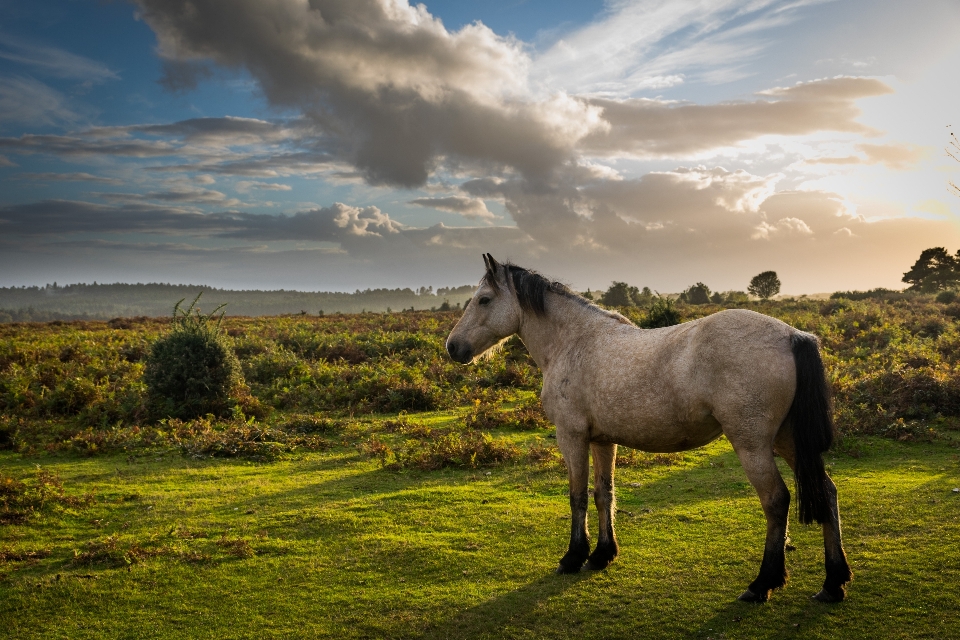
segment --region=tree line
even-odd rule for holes
[[[766,301],[780,292],[781,282],[775,271],[765,271],[753,277],[747,288],[747,292],[740,291],[714,292],[708,286],[701,282],[692,285],[679,294],[677,301],[692,305],[709,304],[741,303],[748,301],[751,295]],[[585,296],[608,307],[648,307],[663,296],[656,294],[648,287],[639,288],[620,281],[613,281],[610,287],[602,293],[586,292]]]

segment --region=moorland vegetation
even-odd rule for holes
[[[226,317],[222,320],[223,340],[231,346],[240,364],[236,384],[221,410],[192,418],[169,413],[162,417],[152,407],[145,378],[152,344],[175,323],[171,318],[118,319],[108,322],[64,322],[0,325],[0,446],[21,451],[70,450],[89,452],[132,449],[142,446],[186,446],[183,439],[211,437],[209,433],[250,431],[258,444],[237,451],[285,450],[282,440],[302,431],[335,433],[388,416],[442,410],[496,412],[522,401],[527,409],[540,385],[540,373],[515,336],[501,351],[469,368],[457,365],[446,358],[443,342],[459,314],[454,311],[385,313],[267,318]],[[907,439],[932,437],[938,430],[955,428],[960,417],[960,302],[940,303],[929,295],[878,292],[871,298],[688,304],[654,297],[650,307],[626,306],[619,309],[638,326],[655,326],[694,319],[736,305],[769,314],[820,337],[834,391],[837,424],[841,434],[874,434]]]
[[[850,599],[833,609],[809,601],[822,579],[822,542],[816,527],[791,528],[791,584],[769,607],[755,608],[732,602],[755,568],[764,526],[753,491],[724,440],[680,454],[648,454],[620,447],[617,459],[622,557],[602,574],[555,577],[552,570],[566,542],[569,512],[563,461],[537,399],[541,376],[517,337],[468,368],[447,358],[443,341],[459,316],[458,310],[217,318],[202,314],[0,325],[0,620],[13,637],[392,637],[567,637],[573,628],[584,638],[628,635],[655,637],[946,637],[960,632],[955,582],[960,578],[957,445],[960,428],[960,303],[945,290],[841,292],[828,299],[750,300],[744,292],[717,293],[698,282],[677,299],[616,282],[603,296],[622,296],[621,312],[640,327],[666,326],[739,306],[772,315],[820,337],[834,395],[839,437],[826,465],[838,483],[848,549],[856,576]],[[217,388],[216,403],[180,414],[183,404],[164,405],[156,383],[177,368],[176,352],[160,347],[172,338],[213,344],[226,373],[195,386]]]

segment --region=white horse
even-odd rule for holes
[[[568,468],[572,522],[569,549],[560,561],[558,573],[605,568],[619,554],[614,529],[614,468],[617,444],[652,452],[678,452],[702,446],[724,434],[730,441],[760,499],[767,523],[766,542],[759,574],[739,599],[763,603],[773,590],[786,584],[785,550],[790,494],[773,459],[776,451],[794,471],[801,523],[821,522],[824,536],[826,579],[815,599],[826,602],[843,600],[852,575],[842,546],[836,487],[825,472],[822,455],[832,444],[833,432],[829,391],[816,338],[776,319],[747,310],[727,310],[688,323],[659,329],[641,330],[619,314],[599,308],[562,285],[513,264],[500,264],[485,254],[486,274],[445,345],[456,362],[468,363],[517,333],[543,373],[542,406],[556,428],[557,441]],[[594,462],[594,495],[600,526],[598,544],[591,555],[587,527],[589,450]]]

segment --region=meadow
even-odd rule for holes
[[[817,527],[792,526],[789,585],[760,607],[734,601],[760,565],[764,524],[758,501],[725,439],[686,454],[646,454],[621,447],[618,460],[620,558],[606,570],[559,577],[552,572],[566,547],[569,519],[564,465],[538,403],[539,373],[516,338],[492,357],[466,368],[446,359],[442,342],[457,319],[455,311],[225,319],[224,326],[243,367],[245,383],[227,417],[158,421],[147,412],[142,374],[150,343],[169,328],[169,320],[144,318],[0,326],[0,625],[15,638],[183,637],[544,637],[645,635],[651,637],[750,638],[815,637],[960,637],[960,464],[959,304],[939,304],[928,296],[893,294],[872,299],[800,300],[742,304],[820,335],[835,395],[839,441],[825,459],[839,488],[847,551],[856,574],[847,601],[833,606],[810,601],[822,581],[822,539]],[[679,305],[684,321],[718,311],[719,305]],[[623,312],[640,324],[645,311],[630,307]]]

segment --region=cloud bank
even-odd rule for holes
[[[860,101],[892,94],[890,83],[871,77],[835,76],[771,86],[708,104],[641,96],[666,87],[740,77],[740,67],[769,46],[760,33],[789,24],[809,2],[611,2],[602,18],[540,52],[512,37],[498,35],[479,22],[451,32],[423,6],[400,0],[134,0],[142,20],[155,32],[167,89],[188,92],[219,66],[249,75],[276,118],[209,117],[122,126],[83,126],[60,94],[24,76],[0,78],[0,117],[60,126],[59,132],[0,137],[0,164],[9,156],[86,164],[83,171],[22,170],[20,180],[76,185],[70,197],[0,206],[0,232],[27,261],[57,246],[112,255],[173,252],[198,264],[223,265],[253,260],[270,274],[284,268],[314,275],[341,270],[374,278],[434,271],[458,279],[473,273],[464,257],[488,251],[551,271],[576,283],[597,286],[616,276],[673,291],[716,272],[713,288],[744,288],[744,278],[771,267],[801,275],[787,289],[811,291],[855,286],[853,277],[889,286],[900,278],[896,271],[926,244],[945,244],[958,233],[947,222],[913,219],[869,221],[843,193],[811,189],[803,173],[861,166],[910,172],[929,152],[918,145],[895,142],[862,121]],[[1,50],[70,73],[110,80],[117,74],[102,65],[25,45]],[[250,212],[258,197],[292,198],[309,178],[344,189],[320,204],[289,205],[281,216]],[[141,171],[96,175],[87,166],[115,167],[124,163]],[[414,214],[469,227],[410,223]],[[896,267],[878,266],[877,246]],[[803,153],[787,147],[800,138],[809,142]],[[19,95],[33,95],[37,108],[30,111]],[[776,162],[755,150],[776,147]],[[84,182],[98,191],[79,191]]]

